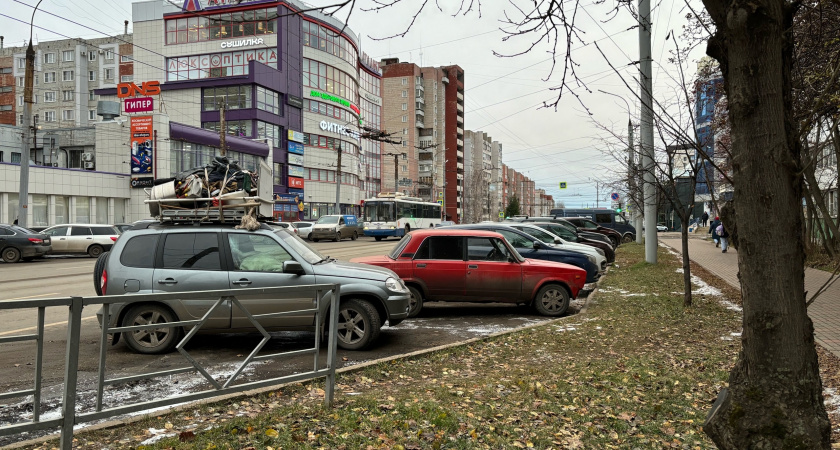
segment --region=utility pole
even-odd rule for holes
[[[220,108],[220,156],[226,156],[226,120],[225,116],[226,110],[226,103],[224,100]]]
[[[628,180],[628,184],[630,195],[629,202],[633,203],[633,211],[632,218],[634,227],[636,230],[636,242],[640,244],[643,242],[643,235],[642,231],[643,225],[642,220],[642,216],[639,203],[634,200],[638,197],[636,178],[637,176],[637,169],[635,163],[633,126],[631,121],[628,120]]]
[[[335,214],[341,214],[340,207],[340,191],[341,187],[342,167],[342,150],[340,142],[337,149],[337,161],[336,184],[336,191]]]
[[[652,26],[650,14],[650,0],[639,0],[638,16],[639,20],[640,77],[641,85],[641,139],[642,159],[644,174],[643,199],[644,205],[645,261],[652,264],[657,263],[657,249],[658,245],[656,223],[657,219],[656,190],[653,170],[654,162],[653,135],[652,82],[651,28]]]
[[[35,54],[30,34],[30,40],[26,52],[24,90],[24,97],[22,131],[22,148],[20,166],[20,179],[19,194],[18,215],[17,220],[20,227],[27,228],[28,222],[28,201],[30,146],[30,124],[32,117],[33,89],[34,79],[34,64]]]
[[[394,194],[396,194],[398,190],[398,157],[401,155],[406,157],[406,153],[392,153],[391,152],[383,154],[386,156],[394,156],[394,177],[395,183],[394,190]]]

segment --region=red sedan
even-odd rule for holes
[[[523,258],[499,233],[487,231],[455,229],[426,229],[413,231],[403,238],[388,255],[369,257],[353,258],[351,262],[369,264],[391,269],[401,277],[411,292],[411,306],[409,317],[417,316],[426,301],[501,302],[523,304],[532,304],[538,313],[548,316],[560,316],[566,312],[571,298],[575,298],[586,281],[586,271],[567,264]]]

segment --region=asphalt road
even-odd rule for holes
[[[359,352],[338,350],[339,368],[381,358],[411,352],[548,320],[527,307],[500,304],[430,303],[425,306],[420,316],[393,327],[383,326],[379,339],[373,348]],[[92,274],[95,259],[84,257],[63,257],[11,264],[0,263],[0,301],[77,296],[95,296]],[[261,339],[258,334],[221,334],[195,337],[186,347],[190,354],[214,376],[225,379]],[[54,410],[59,407],[64,372],[67,308],[46,308],[42,410]],[[200,375],[187,373],[173,377],[138,382],[106,389],[106,407],[164,397],[208,387]],[[152,356],[135,354],[121,342],[107,349],[107,379],[189,366],[188,362],[178,352]],[[3,356],[0,366],[0,393],[32,388],[35,369],[35,347],[33,342],[14,342],[0,345]],[[80,350],[79,379],[82,387],[79,402],[85,410],[93,405],[99,359],[99,327],[95,318],[96,306],[84,310]],[[310,243],[321,252],[340,260],[387,253],[397,242],[397,238],[378,242],[365,237],[352,241]],[[264,362],[245,371],[240,380],[252,381],[286,375],[302,370],[311,370],[313,362],[311,356]],[[0,323],[0,337],[35,332],[36,310],[10,310],[2,312],[4,319]],[[314,333],[275,333],[260,353],[265,354],[312,347]],[[0,402],[0,425],[31,418],[31,400],[13,399]],[[575,314],[583,302],[573,302],[569,314]],[[19,439],[9,440],[0,438],[0,446]]]

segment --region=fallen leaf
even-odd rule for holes
[[[279,432],[276,430],[270,428],[265,431],[265,433],[266,435],[273,438],[277,438],[279,436]]]

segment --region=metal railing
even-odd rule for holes
[[[0,312],[19,309],[37,309],[36,333],[0,337],[0,344],[25,341],[36,341],[35,376],[33,389],[0,393],[0,400],[32,396],[32,421],[24,421],[0,427],[0,437],[43,430],[60,429],[60,449],[72,449],[73,426],[120,415],[256,389],[286,383],[325,377],[325,405],[332,406],[335,382],[339,286],[333,283],[289,287],[204,291],[176,293],[91,297],[74,297],[34,300],[20,300],[0,302]],[[96,404],[93,411],[76,411],[82,316],[84,306],[101,305],[103,318],[108,317],[112,305],[202,299],[215,302],[201,319],[155,324],[109,327],[108,320],[102,320],[100,337],[99,364],[96,386]],[[262,336],[262,340],[223,384],[210,375],[183,347],[196,334],[216,310],[229,301],[231,313],[238,308]],[[106,364],[109,335],[143,330],[182,327],[189,330],[175,348],[191,365],[185,367],[108,379],[106,377]],[[44,326],[46,307],[69,306],[64,372],[63,397],[59,417],[41,421],[42,378],[44,347]],[[137,403],[105,408],[103,400],[106,387],[148,379],[174,375],[197,370],[208,382],[212,389]],[[258,354],[271,337],[258,321],[289,315],[313,314],[315,336],[314,347],[264,355]],[[246,367],[253,361],[313,354],[313,370],[264,380],[233,384]],[[313,307],[309,309],[252,315],[237,297],[261,295],[282,303],[284,298],[300,298],[302,294],[313,295]],[[319,361],[322,323],[328,324],[329,333],[327,345],[326,365],[319,368]],[[325,311],[329,311],[329,323],[323,320]],[[329,309],[324,303],[329,295]]]

